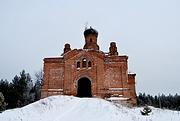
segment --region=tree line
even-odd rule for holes
[[[180,95],[177,94],[173,95],[170,94],[166,96],[166,95],[163,94],[154,96],[148,94],[142,93],[140,93],[137,97],[138,106],[143,106],[147,105],[152,106],[158,108],[167,109],[176,110],[180,111]]]
[[[29,73],[26,73],[24,69],[21,73],[20,71],[20,75],[17,75],[13,78],[11,82],[5,79],[6,80],[1,79],[0,82],[0,113],[2,110],[15,108],[24,106],[31,103],[36,101],[40,99],[40,90],[42,82],[43,77],[42,72],[39,72],[35,74],[35,80],[32,80],[32,79]]]

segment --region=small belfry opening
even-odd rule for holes
[[[80,79],[79,78],[77,85],[77,97],[92,97],[91,86],[91,82],[88,78],[84,77]]]

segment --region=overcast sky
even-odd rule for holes
[[[164,94],[172,93],[170,94],[180,93],[180,0],[88,0],[90,1],[82,0],[0,0],[0,78],[11,80],[17,74],[24,69],[32,75],[43,67],[43,58],[58,56],[62,54],[64,45],[66,43],[70,43],[72,48],[82,48],[84,44],[84,39],[83,34],[85,23],[94,28],[99,32],[98,44],[99,44],[101,50],[108,52],[109,43],[114,40],[117,44],[119,54],[125,54],[129,56],[129,71],[137,74],[136,78],[137,92],[144,92],[152,94],[166,93]]]

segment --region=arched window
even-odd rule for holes
[[[82,61],[82,67],[85,68],[86,68],[86,62],[87,62],[85,57]]]
[[[80,68],[80,62],[78,60],[77,64],[77,68]]]
[[[91,67],[92,65],[91,61],[88,61],[88,67]]]

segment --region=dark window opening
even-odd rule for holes
[[[77,62],[77,68],[80,68],[80,62]]]
[[[88,67],[91,67],[92,65],[90,60],[88,63]]]
[[[80,97],[92,97],[91,86],[91,81],[87,78],[82,78],[79,80],[78,81],[77,87],[78,85],[77,92],[77,96]]]
[[[85,57],[82,61],[82,67],[85,68],[86,66],[86,61]]]

